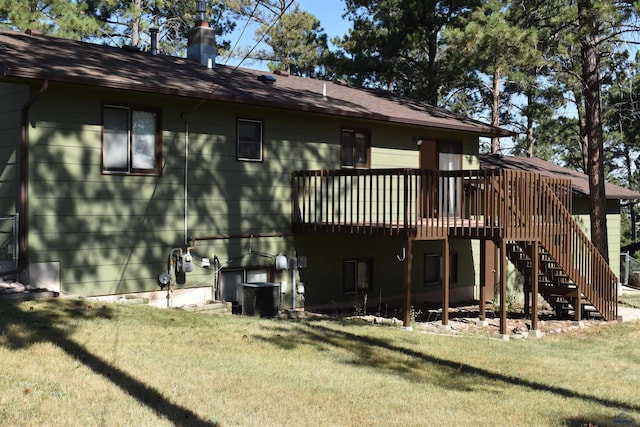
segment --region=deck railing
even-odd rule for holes
[[[543,210],[537,201],[538,190],[543,182],[553,191],[555,196],[566,208],[571,209],[571,189],[569,180],[545,180],[537,174],[501,170],[489,171],[468,170],[464,171],[445,171],[414,169],[382,169],[378,170],[339,170],[295,171],[292,176],[293,211],[292,223],[297,231],[312,230],[338,231],[361,234],[378,234],[414,237],[422,239],[437,239],[448,235],[455,237],[503,237],[513,239],[532,238],[536,225],[554,220],[553,211]]]

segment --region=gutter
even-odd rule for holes
[[[48,89],[49,82],[48,79],[44,79],[38,92],[31,96],[21,107],[20,132],[19,155],[20,176],[19,181],[20,188],[19,193],[18,211],[19,215],[18,234],[19,245],[18,261],[18,265],[16,270],[4,272],[0,275],[4,276],[18,274],[26,268],[27,262],[26,250],[27,212],[28,174],[28,140],[27,135],[28,117],[29,109]],[[2,76],[6,76],[6,69]]]

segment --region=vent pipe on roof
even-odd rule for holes
[[[151,54],[153,55],[157,55],[158,53],[158,49],[157,45],[158,41],[158,35],[159,29],[157,28],[151,28],[149,29],[151,41]]]
[[[210,68],[215,64],[216,47],[214,30],[210,27],[206,17],[206,1],[196,1],[196,12],[198,16],[194,26],[188,33],[187,58]]]

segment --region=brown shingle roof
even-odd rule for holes
[[[574,195],[578,197],[589,197],[589,184],[587,175],[568,168],[563,167],[538,158],[517,157],[513,156],[480,155],[480,169],[501,169],[518,170],[534,172],[552,178],[562,178],[571,180]],[[637,200],[640,199],[640,193],[611,183],[605,183],[605,194],[607,199]]]
[[[29,35],[0,29],[0,71],[4,77],[15,81],[25,79],[47,79],[52,82],[62,82],[136,91],[248,104],[324,114],[344,116],[470,132],[482,136],[509,136],[511,132],[434,107],[380,91],[364,90],[319,80],[290,76],[272,75],[278,80],[273,84],[259,82],[258,77],[266,72],[218,65],[212,70],[187,59],[132,51],[119,48],[64,39]],[[323,97],[325,86],[327,97]]]

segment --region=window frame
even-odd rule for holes
[[[441,253],[425,253],[423,258],[424,262],[423,267],[423,285],[425,286],[442,285],[442,266],[443,262]],[[458,253],[455,251],[449,252],[449,284],[454,284],[458,283],[459,259]],[[437,269],[437,281],[427,280],[428,278],[427,265],[428,267],[427,258],[437,257],[438,268]]]
[[[100,166],[102,175],[150,176],[161,176],[162,172],[162,113],[161,109],[147,106],[116,103],[103,103],[101,111],[101,155]],[[127,165],[126,169],[109,169],[105,167],[105,113],[107,109],[115,109],[126,110],[128,119],[127,127]],[[155,164],[153,168],[133,168],[134,151],[134,134],[133,130],[134,122],[134,112],[153,113],[155,121],[154,138],[154,148]]]
[[[264,125],[263,120],[259,119],[239,117],[236,120],[236,160],[245,162],[264,162]],[[240,127],[242,123],[258,123],[260,127],[259,132],[259,140],[257,141],[242,141],[242,143],[255,143],[257,142],[258,146],[259,157],[257,158],[249,157],[240,155],[241,152],[240,147],[241,142],[240,137],[241,133],[240,131]]]
[[[343,294],[346,295],[365,294],[373,290],[373,259],[369,257],[365,257],[363,258],[349,258],[343,260]],[[367,287],[361,287],[358,285],[359,281],[359,264],[363,264],[367,267],[366,275],[367,275],[366,279]],[[355,264],[355,271],[354,269],[355,277],[353,283],[348,284],[347,266],[351,264]]]
[[[341,167],[347,169],[370,169],[371,165],[371,130],[366,129],[346,127],[342,127],[340,131],[340,159]],[[357,154],[357,145],[356,143],[358,134],[366,137],[364,149],[365,162],[356,162]],[[352,136],[349,142],[352,147],[346,147],[344,135],[351,132]],[[352,164],[347,164],[346,159],[346,153],[350,151],[351,160],[353,158]]]

